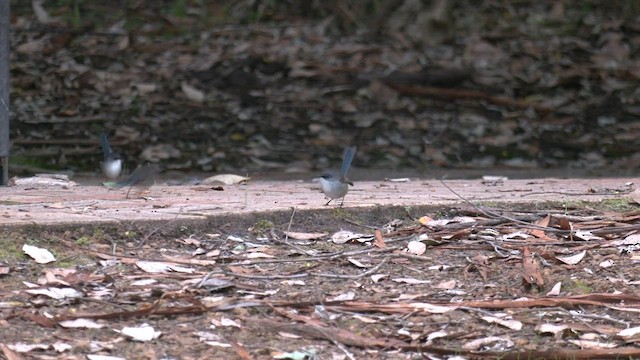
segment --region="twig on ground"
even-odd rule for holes
[[[312,273],[309,275],[320,277],[330,278],[347,279],[359,279],[375,272],[390,259],[387,255],[378,265],[377,265],[370,269],[364,272],[357,275],[344,275],[340,274],[320,273]]]

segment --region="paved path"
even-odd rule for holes
[[[126,198],[126,189],[115,190],[100,186],[32,186],[20,185],[0,189],[0,225],[113,223],[122,221],[147,220],[195,219],[224,214],[298,209],[326,209],[323,194],[319,192],[319,184],[310,182],[258,181],[243,185],[228,185],[221,191],[205,185],[153,186],[147,198]],[[507,180],[500,184],[483,184],[482,180],[449,180],[445,183],[455,192],[471,201],[500,202],[567,201],[587,200],[592,201],[629,196],[623,192],[633,186],[634,178],[613,178],[609,179],[553,179]],[[377,181],[357,182],[345,199],[345,207],[355,207],[399,205],[407,206],[458,203],[462,200],[437,180],[417,180],[406,182],[393,182]]]

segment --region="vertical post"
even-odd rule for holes
[[[10,0],[0,0],[0,186],[6,186],[8,181],[9,147],[10,149],[9,138],[10,102],[9,62],[10,38]]]

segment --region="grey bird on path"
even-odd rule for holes
[[[151,186],[155,184],[155,180],[156,170],[150,163],[145,163],[147,164],[142,165],[137,168],[125,179],[121,181],[114,183],[112,187],[117,188],[130,187],[126,197],[129,198],[129,194],[133,187],[141,188],[141,192],[147,189]]]
[[[320,177],[320,181],[323,193],[330,199],[324,206],[328,206],[333,199],[342,198],[340,206],[343,207],[344,198],[349,189],[349,185],[353,186],[353,183],[347,178],[347,174],[356,152],[356,146],[350,146],[345,149],[343,155],[342,167],[339,173],[332,171],[326,172]]]
[[[101,168],[105,176],[110,179],[117,179],[122,171],[122,167],[123,161],[121,156],[118,152],[114,152],[110,145],[106,134],[102,133],[100,138],[102,149],[103,149],[104,159],[101,163]]]

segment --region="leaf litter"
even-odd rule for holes
[[[257,233],[238,227],[227,236],[211,236],[207,231],[171,239],[164,237],[112,243],[95,242],[87,246],[73,245],[72,254],[86,260],[80,265],[62,268],[52,262],[44,269],[33,260],[8,265],[10,271],[1,277],[6,285],[0,302],[4,325],[15,329],[2,340],[9,351],[41,356],[80,351],[95,355],[137,357],[117,344],[132,340],[178,358],[184,354],[172,346],[178,340],[188,353],[225,357],[240,353],[251,358],[294,352],[314,352],[328,356],[348,353],[357,358],[373,353],[407,357],[415,353],[483,358],[529,356],[535,357],[608,358],[640,356],[637,315],[640,309],[637,248],[628,248],[637,243],[637,211],[622,213],[581,209],[506,211],[491,217],[497,210],[460,208],[442,212],[453,214],[449,221],[417,221],[424,217],[437,218],[435,213],[400,216],[364,226],[341,219],[352,210],[344,209],[328,223],[314,225],[289,214],[269,233]],[[65,346],[38,341],[27,343],[34,328],[44,337],[56,336]],[[341,231],[357,235],[350,241],[336,243],[333,235]],[[597,237],[576,237],[577,231],[589,231]],[[51,236],[59,240],[69,237],[69,232]],[[331,224],[340,230],[318,232]],[[420,252],[409,250],[421,242]],[[503,236],[516,233],[538,236]],[[362,213],[353,212],[349,218],[358,218]],[[56,245],[53,252],[65,252]],[[213,257],[204,254],[219,250]],[[375,246],[383,238],[384,247]],[[91,329],[91,335],[80,330]]]
[[[103,130],[112,134],[113,145],[123,153],[130,170],[145,160],[159,162],[165,169],[225,172],[276,170],[280,172],[316,171],[330,163],[328,147],[338,148],[352,141],[365,143],[357,166],[382,169],[408,168],[427,173],[437,166],[472,168],[504,166],[517,169],[568,168],[572,171],[607,167],[618,170],[636,168],[639,132],[637,82],[639,78],[638,29],[631,1],[606,4],[522,1],[515,4],[487,1],[454,1],[438,10],[437,29],[423,29],[415,19],[418,13],[432,15],[428,5],[415,1],[390,2],[376,16],[359,19],[340,4],[319,5],[323,18],[288,16],[275,12],[267,22],[253,22],[256,8],[269,2],[237,1],[229,8],[246,8],[245,17],[219,16],[226,11],[205,2],[176,2],[187,8],[183,17],[167,15],[169,5],[146,0],[126,4],[90,2],[55,4],[37,0],[12,3],[11,40],[12,120],[19,125],[10,128],[13,152],[38,161],[18,161],[13,171],[40,172],[44,169],[96,172],[100,156],[97,135]],[[496,186],[505,179],[493,175],[484,181]]]

